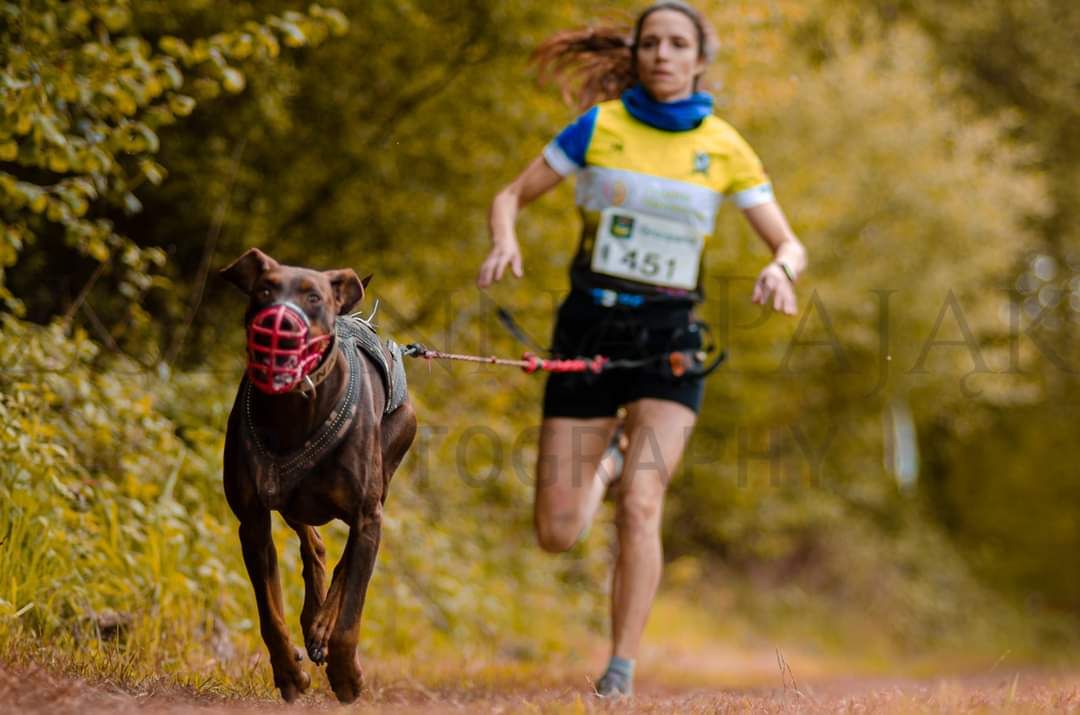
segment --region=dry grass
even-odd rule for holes
[[[239,654],[224,668],[183,676],[132,661],[139,653],[103,650],[77,658],[27,641],[0,654],[0,712],[34,713],[133,712],[171,713],[197,710],[204,713],[275,712],[465,713],[482,712],[515,713],[735,713],[895,713],[1080,712],[1080,666],[1025,665],[1008,653],[987,659],[944,657],[924,660],[868,659],[865,653],[826,653],[811,645],[772,643],[669,593],[658,601],[642,650],[636,698],[628,702],[607,703],[591,696],[591,679],[605,659],[605,641],[594,634],[582,634],[567,651],[538,660],[512,654],[442,651],[385,659],[366,654],[367,688],[360,702],[342,709],[332,697],[324,673],[307,663],[314,687],[296,706],[284,706],[271,688],[268,665],[261,654]]]
[[[921,680],[876,678],[837,679],[801,684],[787,670],[774,687],[673,690],[667,684],[646,680],[639,685],[639,694],[630,701],[604,702],[589,695],[587,679],[582,674],[552,673],[542,669],[532,673],[534,684],[522,682],[520,669],[509,674],[485,668],[462,669],[458,683],[428,686],[411,677],[374,675],[365,696],[347,711],[379,713],[491,712],[504,713],[590,713],[594,712],[679,713],[889,713],[1080,712],[1080,675],[1027,672]],[[322,688],[291,707],[271,698],[221,695],[160,683],[124,690],[103,682],[95,683],[36,667],[0,668],[0,710],[24,713],[146,712],[161,713],[185,712],[195,709],[202,713],[281,712],[345,712]]]

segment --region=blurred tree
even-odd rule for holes
[[[1080,4],[1066,0],[994,0],[982,3],[876,0],[874,5],[887,30],[896,23],[914,19],[933,42],[937,60],[955,81],[954,97],[962,97],[986,116],[1002,117],[1009,126],[1009,135],[1030,148],[1026,164],[1043,174],[1047,209],[1029,218],[1037,240],[1026,242],[1006,281],[1013,292],[1011,314],[991,343],[998,349],[1017,351],[1009,364],[1012,372],[1027,371],[1026,389],[1012,392],[1011,398],[985,407],[977,420],[940,415],[927,421],[937,470],[930,473],[929,495],[936,511],[948,517],[952,532],[988,578],[1032,599],[1080,611],[1080,585],[1070,569],[1060,569],[1080,547],[1075,515],[1080,504],[1080,484],[1072,467],[1077,458],[1073,436],[1080,403],[1080,225],[1075,218],[1080,208],[1080,65],[1074,42],[1080,33]]]
[[[1045,173],[1047,198],[1051,208],[1036,222],[1043,242],[1027,251],[1016,284],[1029,316],[1039,320],[1033,331],[1046,341],[1040,363],[1047,381],[1047,397],[1075,404],[1080,376],[1080,224],[1074,219],[1080,207],[1080,59],[1075,50],[1075,39],[1080,33],[1080,6],[1067,0],[996,0],[984,3],[906,1],[901,3],[878,0],[879,12],[886,17],[913,17],[933,39],[939,58],[958,80],[958,88],[985,113],[1012,117],[1012,135],[1036,149],[1031,163]]]

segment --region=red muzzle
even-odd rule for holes
[[[250,322],[248,328],[248,354],[247,375],[252,384],[267,394],[280,394],[292,390],[317,366],[329,345],[331,336],[325,335],[312,338],[310,334],[310,321],[301,309],[291,303],[277,303],[259,311]]]

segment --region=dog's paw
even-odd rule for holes
[[[294,663],[291,668],[274,669],[274,682],[284,700],[288,703],[292,703],[310,687],[310,676]]]
[[[319,641],[316,637],[312,637],[306,643],[307,653],[312,662],[318,665],[325,665],[328,651],[327,645],[325,641]]]
[[[353,702],[360,696],[363,688],[363,671],[360,665],[359,656],[354,649],[350,656],[334,658],[330,657],[327,668],[327,675],[334,693],[340,703],[347,704]]]
[[[308,655],[312,662],[318,665],[322,665],[325,664],[325,653],[321,645],[312,642],[307,645]]]
[[[314,620],[309,631],[305,635],[305,645],[309,658],[318,665],[325,664],[328,653],[330,636],[337,618],[337,611],[328,604],[324,604]]]

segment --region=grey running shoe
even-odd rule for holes
[[[626,675],[617,671],[609,670],[595,683],[595,692],[597,696],[601,698],[616,699],[632,696],[632,683],[630,678]]]
[[[608,446],[601,457],[601,463],[610,458],[612,465],[611,474],[604,474],[608,491],[607,496],[611,496],[611,491],[621,478],[625,462],[625,452],[627,440],[621,423],[616,429]]]

